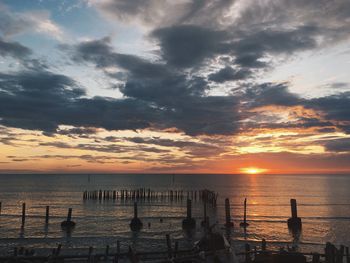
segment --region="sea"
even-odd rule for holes
[[[266,239],[268,248],[275,249],[294,247],[301,252],[322,252],[327,241],[337,245],[350,246],[350,175],[331,174],[327,175],[267,175],[191,174],[23,174],[0,174],[0,200],[1,204],[0,227],[0,254],[11,254],[14,247],[33,248],[40,252],[50,250],[61,244],[63,250],[87,251],[90,246],[102,251],[108,244],[114,250],[118,240],[122,250],[131,246],[137,251],[154,251],[166,249],[165,235],[170,234],[172,242],[178,241],[180,248],[189,248],[204,235],[200,223],[203,218],[203,203],[193,200],[193,216],[197,222],[197,228],[190,232],[182,230],[182,221],[186,215],[186,198],[176,201],[164,200],[138,201],[138,214],[143,223],[143,228],[138,232],[132,232],[129,226],[133,213],[133,200],[83,200],[83,190],[113,190],[147,188],[157,191],[178,190],[182,191],[209,189],[218,193],[217,207],[208,206],[207,212],[210,218],[210,223],[215,226],[216,231],[221,231],[230,241],[237,252],[243,251],[245,243],[259,247],[262,239]],[[292,233],[287,226],[287,220],[291,215],[290,198],[296,198],[298,206],[298,215],[302,220],[302,229],[300,233]],[[68,207],[73,209],[72,219],[77,225],[71,233],[61,229],[60,223],[66,219]],[[234,228],[228,230],[224,227],[225,219],[224,199],[229,197]],[[243,219],[243,202],[247,197],[247,219],[249,226],[245,229],[238,226]],[[21,225],[22,202],[26,202],[26,221],[23,229]],[[50,217],[49,224],[45,225],[45,207],[50,205]]]

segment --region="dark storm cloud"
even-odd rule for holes
[[[185,140],[175,140],[159,138],[150,138],[136,137],[133,137],[129,138],[125,138],[125,140],[136,143],[141,144],[152,144],[160,146],[171,147],[176,147],[180,148],[189,147],[211,147],[211,145],[198,142],[189,141]]]
[[[199,26],[187,25],[182,25],[180,26],[176,26],[158,29],[153,32],[151,35],[159,40],[161,49],[162,57],[171,65],[177,67],[191,67],[199,64],[205,60],[213,57],[213,55],[227,52],[227,45],[225,42],[229,39],[226,32],[213,30]]]
[[[143,144],[148,145],[148,144],[165,147],[176,147],[180,149],[185,153],[193,157],[207,157],[216,156],[221,153],[226,151],[224,145],[219,146],[219,142],[217,141],[213,144],[203,143],[205,142],[199,142],[184,140],[175,140],[159,138],[151,138],[134,137],[130,138],[125,138],[125,140],[139,144]]]
[[[70,125],[80,127],[100,127],[109,130],[140,129],[149,127],[151,122],[156,122],[157,110],[152,108],[144,102],[131,99],[111,99],[99,97],[90,98],[85,98],[85,91],[77,86],[73,80],[63,75],[55,74],[45,71],[27,71],[14,74],[0,74],[0,122],[2,125],[34,130],[40,130],[49,133],[54,133],[60,124]]]
[[[324,145],[327,151],[336,152],[350,152],[350,138],[342,138],[340,139],[332,140],[325,143]]]
[[[127,71],[135,78],[153,78],[159,76],[168,76],[170,73],[166,67],[162,64],[152,63],[146,60],[133,55],[121,54],[113,51],[110,45],[110,37],[107,37],[97,40],[83,42],[74,47],[73,54],[73,59],[78,62],[91,62],[97,67],[102,69],[106,67],[113,66],[118,66]],[[62,46],[63,49],[70,49],[70,46]]]
[[[220,83],[223,83],[227,81],[240,80],[242,80],[248,78],[251,74],[251,72],[249,70],[239,69],[238,70],[234,69],[231,67],[227,66],[227,67],[220,69],[218,72],[210,74],[208,77],[209,80]]]
[[[110,38],[86,41],[73,46],[61,46],[70,51],[73,59],[77,63],[92,64],[110,77],[119,80],[117,86],[124,96],[121,100],[101,97],[89,98],[73,79],[63,75],[52,73],[42,67],[26,71],[9,74],[0,74],[0,123],[7,126],[44,131],[47,134],[53,133],[91,135],[90,131],[74,130],[63,131],[57,129],[60,124],[75,126],[75,129],[102,128],[109,130],[166,129],[173,128],[193,136],[205,134],[210,135],[217,134],[230,135],[240,131],[241,121],[249,115],[246,111],[257,107],[269,105],[291,106],[300,105],[325,112],[324,125],[321,120],[303,119],[299,120],[298,125],[327,127],[338,121],[337,126],[345,130],[350,130],[346,123],[349,119],[348,95],[326,97],[315,99],[304,99],[288,91],[288,85],[284,83],[277,84],[271,83],[255,84],[247,83],[241,87],[239,95],[209,96],[211,89],[218,83],[229,81],[244,81],[262,68],[273,67],[273,57],[284,56],[288,57],[295,52],[316,49],[322,44],[346,38],[346,23],[339,23],[340,19],[346,19],[349,5],[342,1],[337,1],[332,5],[323,1],[326,11],[313,10],[312,6],[319,6],[318,2],[312,1],[311,5],[300,1],[291,2],[286,0],[284,5],[269,5],[261,2],[252,4],[256,9],[245,8],[235,22],[227,23],[221,15],[225,8],[229,10],[234,1],[191,1],[187,12],[172,9],[178,16],[175,23],[170,25],[166,23],[151,30],[150,37],[159,42],[158,60],[151,60],[132,55],[118,53],[112,47]],[[106,1],[97,5],[110,15],[134,17],[143,16],[151,10],[155,11],[166,6],[157,1]],[[18,43],[0,41],[0,55],[26,57],[30,55],[30,50]],[[207,66],[220,60],[220,56],[228,58],[219,72],[208,74]],[[107,68],[112,66],[121,70],[116,74],[108,73]],[[209,17],[213,17],[211,24],[202,22]],[[270,127],[276,126],[271,119]],[[294,23],[283,23],[295,19]],[[288,4],[290,9],[282,9]],[[301,16],[306,22],[299,21]]]
[[[95,128],[91,127],[74,127],[74,128],[59,130],[57,132],[58,134],[63,135],[75,136],[76,135],[80,137],[85,137],[83,136],[89,137],[87,136],[95,134],[99,131]]]
[[[124,69],[128,77],[124,84],[119,86],[120,91],[126,96],[135,100],[145,102],[152,106],[153,109],[161,111],[162,115],[158,121],[153,123],[154,127],[159,129],[176,128],[190,135],[209,134],[232,134],[237,130],[239,115],[237,112],[237,99],[232,96],[205,96],[205,91],[209,88],[206,80],[202,77],[193,75],[189,76],[184,73],[174,70],[163,64],[150,62],[131,55],[126,55],[113,52],[109,44],[109,39],[105,38],[100,40],[85,42],[75,46],[73,58],[77,61],[82,61],[91,62],[98,68],[104,68],[112,65],[120,67]]]
[[[349,134],[350,132],[350,92],[343,92],[338,94],[317,98],[305,101],[304,105],[309,108],[321,111],[325,114],[324,118],[331,121],[335,122],[337,127],[341,129],[345,132]]]
[[[18,59],[22,59],[32,54],[32,51],[28,48],[24,46],[17,42],[10,42],[3,40],[0,36],[0,56],[10,56]]]
[[[218,55],[227,55],[235,57],[235,63],[240,66],[248,68],[257,68],[269,66],[268,64],[260,60],[264,58],[268,55],[289,54],[298,51],[306,50],[315,48],[317,45],[316,39],[321,33],[317,27],[309,26],[302,26],[291,29],[268,29],[239,31],[232,28],[227,28],[223,30],[210,29],[202,26],[188,25],[181,25],[157,29],[151,34],[154,38],[158,39],[162,58],[171,66],[188,68],[198,66],[207,60],[211,59]]]
[[[256,107],[272,105],[285,106],[291,106],[298,105],[302,104],[304,100],[297,95],[292,93],[288,89],[287,83],[265,83],[253,86],[245,90],[244,98],[249,102],[250,102],[249,107]]]
[[[47,146],[60,148],[67,149],[72,149],[87,150],[108,153],[125,153],[129,152],[131,153],[135,151],[139,151],[151,153],[165,153],[170,152],[170,151],[166,149],[162,149],[154,147],[144,146],[141,145],[133,146],[113,144],[106,145],[98,144],[94,144],[88,143],[84,144],[72,145],[67,143],[57,142],[46,142],[44,143],[39,143],[40,146]]]

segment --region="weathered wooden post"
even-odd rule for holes
[[[343,263],[343,259],[344,253],[345,248],[344,245],[341,245],[339,249],[338,251],[337,249],[337,255],[336,259],[337,263]]]
[[[350,247],[346,247],[345,250],[346,258],[346,262],[349,263],[350,263],[349,248]]]
[[[201,226],[206,228],[208,227],[207,220],[207,207],[206,202],[203,202],[203,221],[201,222]]]
[[[26,215],[25,211],[26,213],[25,209],[26,211],[26,203],[23,203],[22,206],[22,222],[21,220],[22,224],[21,222],[22,229],[23,228],[25,224],[25,219]]]
[[[226,217],[225,215],[226,221],[225,226],[228,227],[233,227],[234,225],[235,224],[231,221],[230,208],[230,203],[228,198],[226,198],[225,201],[225,213]]]
[[[247,242],[245,245],[245,261],[246,263],[250,263],[252,261],[251,258],[250,251],[251,253],[250,248],[250,246]]]
[[[190,199],[187,199],[187,217],[183,220],[182,225],[183,228],[186,229],[190,229],[195,228],[196,224],[196,222],[194,218],[192,218],[192,203]]]
[[[267,246],[266,241],[263,237],[262,242],[262,246],[261,247],[262,251],[266,251],[266,244]]]
[[[88,262],[92,262],[92,257],[93,247],[91,246],[89,247],[88,258]]]
[[[177,242],[176,240],[175,245],[174,258],[176,258],[178,253],[178,244],[179,246],[178,241]]]
[[[168,234],[166,234],[166,240],[168,255],[169,260],[172,256],[172,251],[171,244],[170,235]]]
[[[134,231],[138,231],[142,228],[143,224],[139,218],[138,217],[137,202],[134,202],[134,216],[131,221],[130,226],[131,230]]]
[[[70,229],[75,227],[75,221],[74,223],[71,219],[72,215],[72,208],[69,208],[67,218],[67,220],[66,220],[61,223],[61,227],[67,229],[65,230],[70,230]]]
[[[296,231],[301,230],[302,226],[302,223],[301,218],[298,217],[297,212],[297,204],[296,199],[292,199],[290,200],[291,208],[291,213],[292,217],[288,219],[287,224],[288,224],[288,228],[292,230],[292,231]]]
[[[312,256],[312,263],[319,263],[320,261],[320,254],[316,253],[315,252]]]
[[[2,202],[0,202],[0,216],[1,214],[2,206]]]
[[[117,240],[117,253],[115,254],[114,263],[118,263],[120,254],[120,242],[121,241]]]
[[[48,225],[49,221],[49,206],[46,206],[46,213],[45,220],[45,224]]]
[[[249,222],[248,224],[246,218],[247,202],[247,198],[245,198],[244,203],[244,215],[243,222],[240,223],[240,226],[245,228],[249,226]]]
[[[106,246],[105,255],[105,261],[108,261],[109,251],[109,245]]]
[[[55,255],[58,256],[59,256],[61,249],[62,245],[60,244],[59,243],[55,252]]]

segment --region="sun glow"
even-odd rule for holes
[[[263,173],[267,171],[267,169],[260,168],[254,167],[248,167],[244,168],[241,168],[240,171],[245,174],[258,174]]]

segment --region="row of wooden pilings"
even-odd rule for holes
[[[288,226],[291,230],[301,230],[301,219],[297,215],[297,204],[295,199],[291,199],[291,211],[292,217],[287,220]],[[187,198],[187,215],[182,224],[183,228],[188,229],[194,228],[196,226],[196,222],[192,215],[192,200]],[[130,226],[131,230],[136,231],[140,230],[143,225],[141,221],[138,216],[138,210],[137,203],[135,200],[134,205],[134,215],[131,221]],[[203,210],[203,220],[201,223],[202,226],[209,226],[209,218],[207,215],[207,205],[208,195],[213,195],[213,192],[204,193],[204,191],[200,191],[204,205]],[[230,202],[228,198],[225,199],[225,227],[233,227],[233,223],[231,219]],[[72,221],[72,208],[69,208],[68,211],[67,219],[61,223],[62,228],[72,228],[75,226],[75,222]],[[247,221],[247,200],[245,197],[244,204],[244,213],[243,220],[240,224],[240,226],[245,228],[249,226],[249,224]],[[26,203],[23,203],[22,206],[21,227],[24,227],[26,218]],[[45,224],[49,224],[49,215],[50,207],[46,206],[45,220]],[[1,207],[2,203],[0,201],[0,216],[1,214]]]
[[[207,189],[201,190],[193,190],[189,191],[179,190],[155,191],[149,188],[140,188],[138,189],[133,189],[111,190],[97,190],[89,191],[87,190],[83,192],[83,200],[122,200],[134,200],[153,201],[158,200],[162,201],[164,200],[177,201],[185,199],[197,200],[202,201],[215,206],[217,202],[218,194],[213,191]]]
[[[194,228],[196,226],[196,222],[192,215],[192,200],[187,198],[187,207],[186,218],[182,221],[183,228],[188,229]],[[140,230],[143,226],[142,222],[138,216],[138,209],[137,202],[134,202],[134,214],[132,219],[130,225],[131,230],[136,231]],[[69,208],[68,211],[67,219],[61,223],[62,228],[65,228],[69,229],[74,227],[75,223],[72,219],[72,208]],[[228,227],[232,227],[233,223],[231,220],[229,199],[227,198],[225,201],[225,205],[226,221],[225,225]],[[24,229],[26,218],[26,203],[22,203],[21,226]],[[201,224],[203,226],[209,225],[209,219],[206,212],[207,208],[207,204],[204,200],[204,213],[203,220]],[[45,218],[45,223],[47,226],[49,222],[50,212],[50,207],[46,205]],[[1,202],[0,204],[0,216],[1,214]],[[246,219],[244,216],[244,223]]]
[[[245,263],[264,262],[284,262],[303,263],[307,262],[306,259],[306,255],[312,258],[312,263],[318,263],[322,262],[329,263],[350,263],[349,247],[346,247],[342,245],[338,248],[333,244],[327,242],[323,254],[319,253],[302,253],[291,250],[287,250],[281,249],[279,251],[267,250],[267,243],[265,239],[262,239],[260,251],[256,247],[253,250],[248,243],[245,246],[245,252],[238,253],[238,255],[245,256]],[[325,259],[321,262],[321,257]]]
[[[128,258],[132,262],[139,262],[139,256],[145,257],[164,256],[164,259],[174,259],[180,256],[187,255],[196,255],[196,251],[191,250],[193,249],[179,250],[179,241],[172,242],[169,234],[165,234],[165,238],[167,250],[163,251],[156,251],[138,252],[129,245],[127,251],[122,252],[121,248],[121,244],[119,240],[116,243],[116,248],[113,248],[108,245],[105,248],[105,253],[94,253],[94,247],[90,246],[87,251],[87,255],[83,252],[78,254],[71,255],[62,255],[61,251],[63,246],[59,243],[56,248],[52,249],[51,255],[45,256],[37,256],[34,249],[26,249],[23,247],[15,247],[13,250],[13,254],[8,256],[0,256],[0,260],[10,260],[5,262],[14,262],[12,260],[18,259],[29,260],[33,260],[33,262],[62,262],[66,260],[70,261],[76,261],[83,260],[90,263],[95,262],[102,262],[100,261],[110,262],[111,258],[113,263],[118,263],[120,259],[124,258]],[[20,261],[14,261],[17,262],[22,262]]]
[[[26,249],[23,247],[15,247],[11,256],[0,256],[0,260],[10,260],[16,258],[22,259],[41,260],[39,259],[50,260],[44,262],[55,262],[55,260],[80,260],[84,259],[88,262],[93,262],[108,261],[108,259],[112,258],[114,263],[117,263],[119,259],[126,257],[132,262],[136,262],[139,256],[147,257],[148,256],[164,255],[164,258],[175,259],[179,256],[188,255],[194,255],[195,251],[190,249],[184,250],[179,250],[179,242],[175,241],[174,248],[169,234],[166,234],[165,238],[167,250],[165,251],[159,251],[137,252],[129,246],[127,252],[122,252],[120,240],[116,242],[116,248],[114,254],[110,245],[106,245],[104,253],[94,253],[94,248],[90,246],[87,254],[71,255],[61,255],[62,244],[60,244],[55,248],[54,248],[49,256],[37,256],[34,249]],[[245,244],[245,251],[243,252],[236,253],[237,256],[244,256],[244,263],[281,262],[306,263],[307,262],[306,256],[310,257],[312,263],[318,263],[322,262],[329,263],[349,263],[350,261],[349,248],[342,245],[338,248],[334,245],[328,242],[327,243],[323,253],[309,252],[311,253],[302,253],[291,250],[287,250],[281,249],[277,251],[275,250],[268,250],[266,240],[262,239],[261,245],[259,250],[255,245],[252,250],[249,244]]]
[[[68,210],[67,219],[62,222],[61,225],[63,227],[74,227],[75,223],[72,220],[72,208],[69,208]],[[21,228],[24,228],[26,220],[26,203],[22,203],[21,223]],[[45,215],[45,225],[47,225],[49,224],[50,212],[50,206],[46,206]],[[1,217],[2,207],[2,202],[0,202],[0,215]]]

